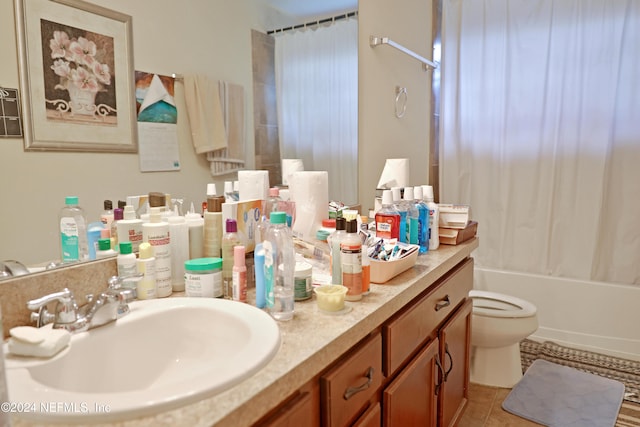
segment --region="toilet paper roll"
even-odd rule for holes
[[[255,199],[266,200],[268,196],[269,182],[269,176],[268,171],[262,170],[242,170],[238,172],[238,182],[239,200],[241,201]]]
[[[395,159],[386,159],[385,165],[377,185],[377,189],[390,189],[393,187],[408,187],[410,171],[409,164],[409,159],[403,158],[397,158]]]
[[[282,171],[282,182],[284,186],[289,185],[289,178],[292,173],[300,171],[304,171],[304,165],[302,159],[282,159],[281,163]]]
[[[295,222],[292,228],[293,235],[307,241],[314,241],[316,232],[322,225],[322,220],[328,217],[329,196],[328,195],[328,171],[299,171],[291,174],[289,184],[290,198],[295,204],[296,209]]]

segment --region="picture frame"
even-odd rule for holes
[[[20,83],[22,98],[24,151],[62,151],[138,153],[138,148],[131,16],[80,0],[14,0]]]

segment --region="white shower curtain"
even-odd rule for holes
[[[299,31],[287,31],[276,36],[275,54],[276,60],[276,79],[280,149],[282,158],[298,158],[303,159],[305,170],[329,171],[329,198],[351,204],[357,201],[357,172],[358,58],[358,30],[357,19],[338,20],[333,25]]]
[[[485,267],[591,280],[640,285],[640,0],[443,0],[442,118],[441,137],[441,202],[469,203],[479,224],[480,246],[476,254],[477,263]]]

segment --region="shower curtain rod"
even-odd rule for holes
[[[267,33],[269,35],[289,31],[295,30],[312,26],[320,25],[326,23],[330,22],[332,23],[339,20],[344,19],[350,18],[358,15],[358,11],[354,11],[343,14],[319,20],[309,22],[305,23],[273,30],[268,30]]]
[[[387,44],[420,61],[423,65],[424,70],[427,71],[429,68],[434,69],[438,68],[438,64],[427,59],[423,57],[403,46],[393,41],[387,37],[380,37],[370,36],[370,45],[372,48],[379,45]]]

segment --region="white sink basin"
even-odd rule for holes
[[[274,357],[280,346],[280,335],[277,323],[266,313],[250,305],[221,299],[175,297],[130,303],[131,313],[115,322],[72,336],[70,346],[49,360],[11,356],[5,349],[7,382],[11,401],[19,403],[34,402],[30,412],[22,412],[20,416],[39,420],[62,421],[110,421],[146,415],[173,408],[208,397],[232,387],[256,373]]]

